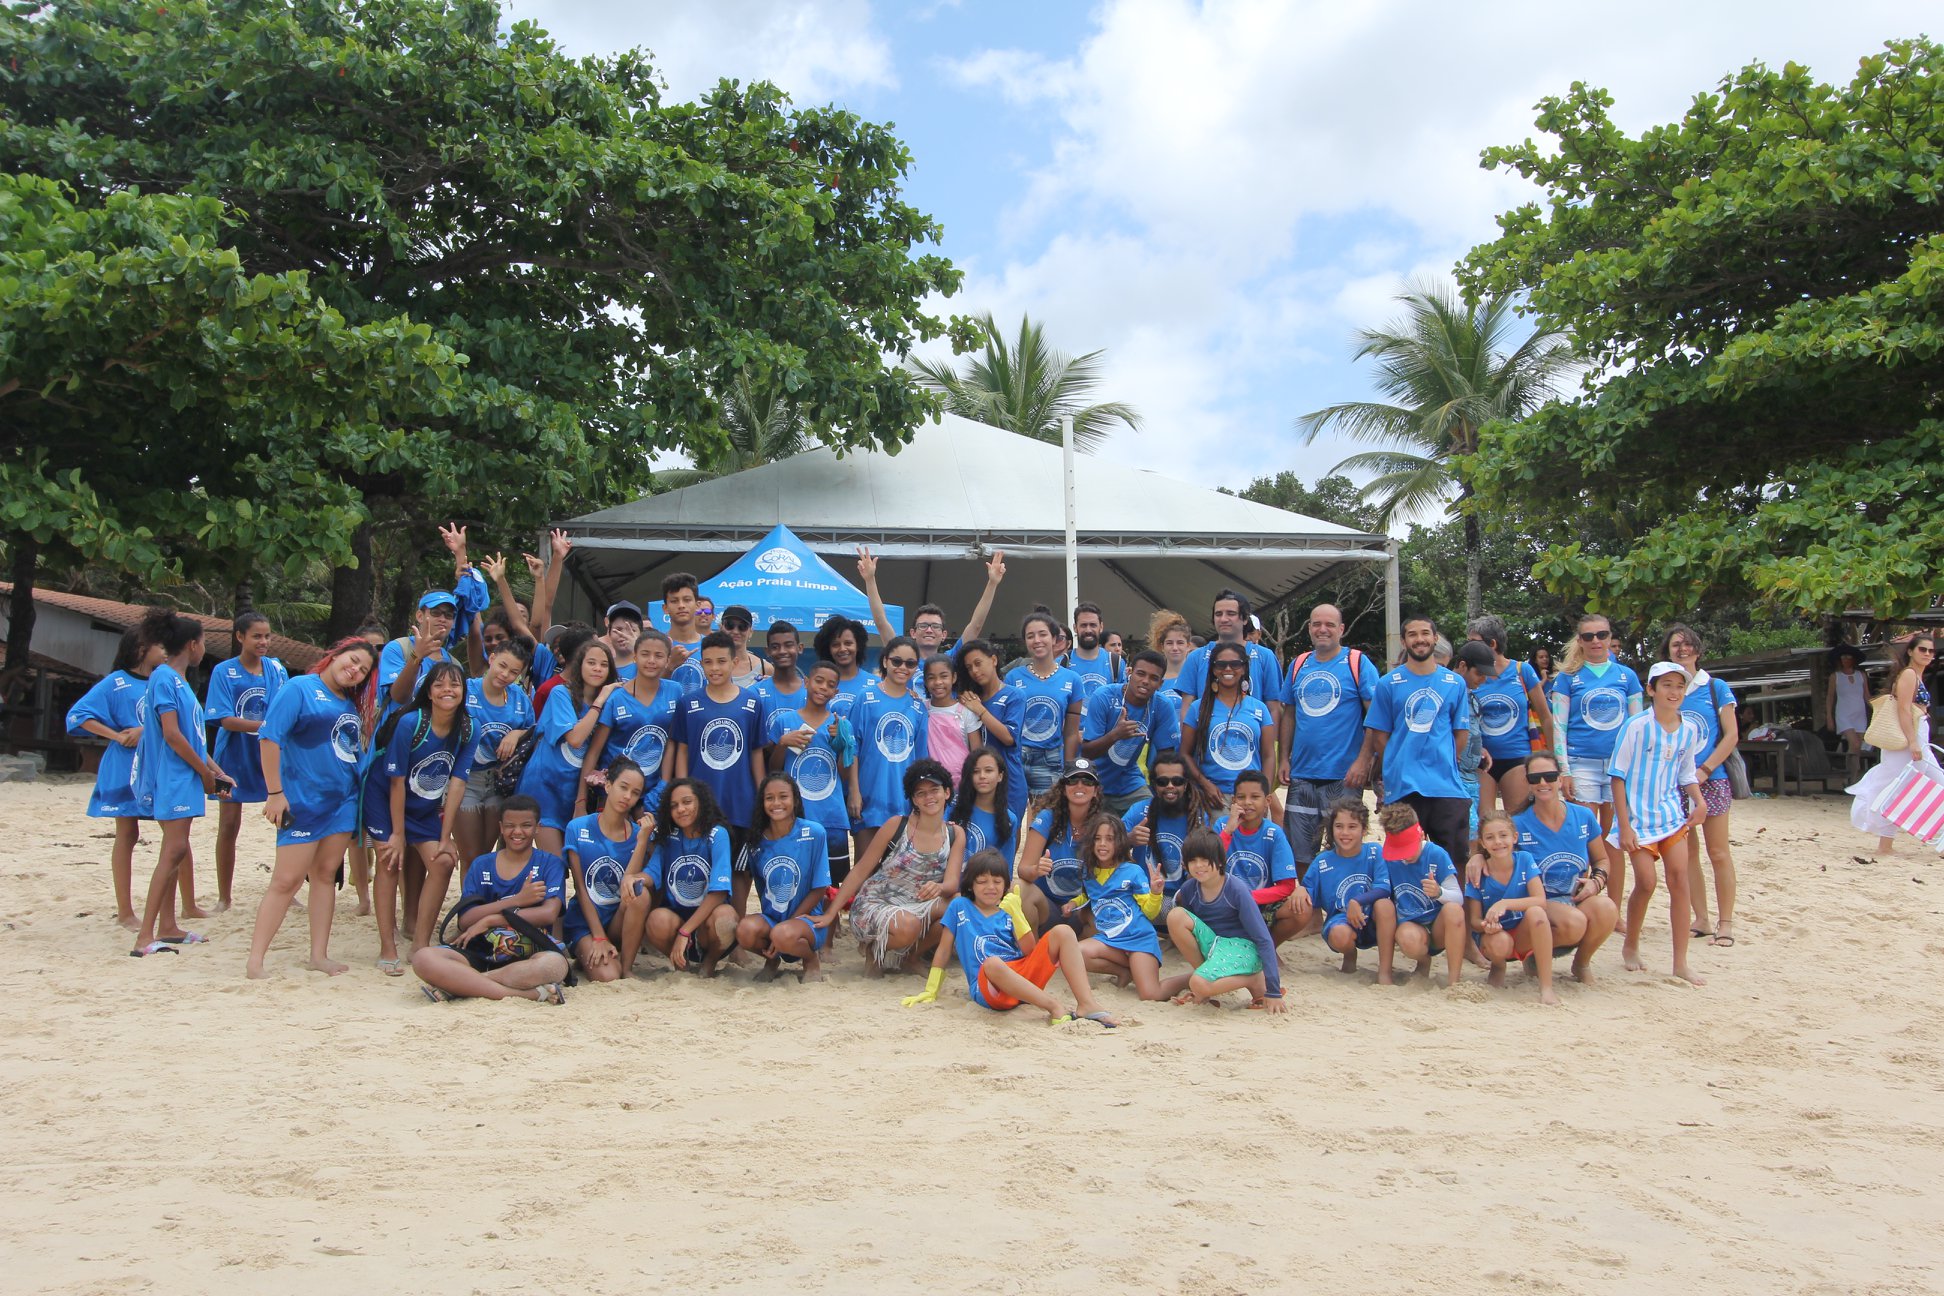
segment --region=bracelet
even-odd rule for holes
[[[272,790],[266,789],[266,795],[283,795],[283,789],[276,789]]]

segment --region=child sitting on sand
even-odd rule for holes
[[[1082,875],[1083,901],[1093,917],[1094,935],[1080,943],[1088,971],[1110,974],[1122,985],[1131,980],[1143,1000],[1163,999],[1159,974],[1162,952],[1156,932],[1144,904],[1150,895],[1150,872],[1132,862],[1128,833],[1120,820],[1106,810],[1096,812],[1085,824],[1080,835],[1088,866]],[[1160,897],[1155,894],[1149,902],[1157,913]]]
[[[489,999],[524,998],[557,1005],[565,1002],[562,982],[570,969],[565,955],[545,932],[560,918],[565,882],[565,863],[559,856],[532,848],[539,825],[540,805],[533,797],[517,795],[507,799],[502,808],[501,834],[505,844],[500,850],[476,858],[465,872],[457,918],[459,934],[451,945],[424,945],[415,950],[410,961],[426,997],[437,1004],[465,996]],[[539,933],[538,943],[527,933]]]
[[[1379,844],[1365,841],[1370,813],[1360,797],[1343,797],[1332,803],[1329,813],[1330,849],[1319,851],[1303,879],[1326,945],[1342,956],[1342,972],[1356,971],[1358,951],[1395,940],[1395,915],[1392,902],[1384,890],[1385,873]]]
[[[1384,888],[1393,914],[1393,931],[1389,940],[1379,933],[1379,984],[1392,984],[1393,955],[1398,948],[1419,963],[1417,971],[1428,975],[1432,957],[1441,951],[1447,956],[1447,986],[1458,985],[1468,936],[1462,890],[1454,862],[1442,847],[1426,839],[1414,807],[1400,800],[1383,807],[1378,818],[1385,835],[1381,850]]]
[[[1162,992],[1178,1004],[1209,1003],[1232,990],[1247,989],[1252,995],[1251,1005],[1273,1013],[1286,1012],[1274,940],[1260,908],[1247,883],[1226,871],[1226,856],[1220,837],[1208,828],[1191,828],[1180,848],[1186,878],[1177,891],[1166,923],[1172,943],[1194,969],[1190,974],[1172,976],[1162,981]]]
[[[1496,808],[1482,815],[1473,864],[1477,865],[1478,882],[1465,888],[1470,929],[1480,934],[1480,948],[1490,966],[1489,984],[1503,987],[1507,963],[1513,959],[1534,958],[1542,1005],[1559,1003],[1552,986],[1553,932],[1547,912],[1543,876],[1532,856],[1516,849],[1519,835],[1509,815]]]
[[[947,963],[956,956],[965,975],[972,1001],[997,1012],[1029,1003],[1046,1013],[1049,1024],[1081,1018],[1112,1029],[1121,1023],[1094,1000],[1079,942],[1070,928],[1059,924],[1036,940],[1017,894],[1009,895],[1010,869],[998,851],[987,850],[976,853],[963,869],[959,896],[951,901],[940,921],[940,937],[924,991],[900,1001],[906,1007],[935,1003]],[[1044,988],[1057,970],[1065,978],[1076,1002],[1071,1015]]]

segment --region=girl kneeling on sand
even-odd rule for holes
[[[1534,958],[1543,1005],[1558,1003],[1551,983],[1554,936],[1548,913],[1544,882],[1538,866],[1529,854],[1517,850],[1518,835],[1510,817],[1498,809],[1481,814],[1475,859],[1478,881],[1466,887],[1469,927],[1480,936],[1480,948],[1490,966],[1489,984],[1503,987],[1507,963],[1515,959]]]
[[[1082,901],[1092,916],[1094,935],[1080,943],[1088,971],[1109,974],[1122,984],[1131,981],[1144,1001],[1164,999],[1159,974],[1162,952],[1149,912],[1159,913],[1161,895],[1150,890],[1151,880],[1148,870],[1132,862],[1129,836],[1121,820],[1105,809],[1091,816],[1079,834],[1086,851]]]
[[[945,817],[952,777],[939,762],[926,758],[914,762],[902,777],[909,813],[882,825],[830,905],[810,919],[815,926],[828,929],[848,905],[854,934],[865,957],[868,975],[880,975],[891,963],[914,963],[934,949],[939,938],[938,922],[957,889],[964,856],[964,831]]]
[[[757,791],[762,821],[751,846],[751,871],[758,894],[759,912],[741,918],[737,932],[738,945],[763,957],[766,964],[755,980],[772,981],[779,978],[783,959],[802,963],[801,981],[823,980],[819,954],[828,938],[828,929],[813,925],[809,918],[825,905],[831,885],[831,865],[827,828],[807,817],[797,785],[786,773],[767,773]]]
[[[635,817],[648,786],[644,770],[633,760],[623,755],[605,768],[605,798],[600,811],[570,820],[565,831],[565,859],[575,892],[566,910],[563,925],[568,948],[591,982],[612,982],[629,974],[642,943],[660,877],[646,873],[647,860],[654,842],[652,817],[645,826]]]

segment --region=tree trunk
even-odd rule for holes
[[[247,576],[235,582],[232,593],[232,616],[239,616],[244,613],[254,610],[254,582]]]
[[[22,689],[30,668],[30,649],[36,614],[33,594],[40,544],[30,533],[16,532],[9,535],[8,544],[12,556],[11,571],[12,589],[9,608],[10,623],[6,645],[5,701],[11,703]]]
[[[357,566],[333,568],[331,594],[332,603],[330,616],[326,624],[326,640],[333,643],[354,633],[371,618],[374,596],[373,527],[368,519],[354,531],[350,544]]]
[[[1480,523],[1474,512],[1466,511],[1463,516],[1464,550],[1466,578],[1466,616],[1468,620],[1481,616],[1483,612],[1481,581],[1482,555],[1482,539]],[[1454,636],[1454,643],[1463,641]]]
[[[391,583],[389,623],[394,634],[405,633],[412,625],[417,597],[421,592],[413,580],[414,572],[402,566],[395,573]]]

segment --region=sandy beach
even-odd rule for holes
[[[1944,867],[1927,851],[1859,864],[1842,797],[1745,801],[1735,808],[1742,895],[1737,948],[1696,947],[1704,990],[1671,979],[1663,891],[1645,944],[1653,974],[1623,973],[1616,940],[1598,959],[1599,987],[1561,983],[1562,1007],[1541,1009],[1533,985],[1375,988],[1371,969],[1344,977],[1315,938],[1283,948],[1289,1015],[1148,1005],[1103,986],[1105,1003],[1140,1020],[1115,1032],[975,1008],[954,971],[936,1008],[901,1010],[911,979],[867,982],[847,944],[824,985],[757,985],[739,969],[710,984],[657,969],[627,984],[573,990],[567,1006],[425,1003],[413,981],[378,974],[374,926],[341,906],[333,949],[354,971],[331,981],[302,970],[302,916],[280,933],[265,984],[241,977],[271,844],[267,825],[247,819],[236,910],[196,924],[210,944],[139,961],[113,919],[106,824],[84,818],[85,781],[0,786],[0,956],[9,1081],[0,1097],[0,1235],[8,1291],[694,1291],[1571,1292],[1929,1293],[1944,1289],[1944,1022],[1937,1005]],[[202,895],[214,899],[213,816],[195,834]],[[137,897],[154,860],[154,832],[137,854]]]

